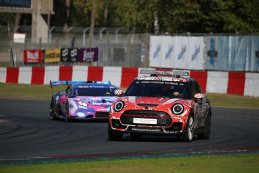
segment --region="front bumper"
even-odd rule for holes
[[[179,134],[183,133],[184,125],[183,127],[183,122],[174,122],[168,127],[164,126],[150,125],[130,124],[122,124],[120,120],[118,119],[111,119],[111,128],[114,130],[119,131],[125,133],[129,133],[133,132],[135,133],[154,134]]]

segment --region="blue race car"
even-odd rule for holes
[[[66,122],[73,119],[78,119],[82,120],[84,119],[107,118],[108,120],[109,115],[110,107],[112,103],[117,97],[117,95],[122,94],[122,91],[117,87],[113,85],[109,82],[91,81],[50,81],[50,87],[58,86],[63,85],[67,85],[66,91],[60,91],[52,95],[50,106],[50,110],[49,119],[53,120],[58,118],[60,119],[64,119]]]

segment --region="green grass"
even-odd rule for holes
[[[6,84],[0,83],[0,97],[3,98],[27,99],[42,100],[49,100],[52,94],[58,91],[59,90],[64,90],[65,88],[64,86],[58,87],[56,87],[52,89],[47,85],[25,85],[19,84],[21,85],[13,84]],[[234,95],[218,94],[206,94],[209,98],[211,102],[212,106],[234,107],[259,108],[259,97],[251,97]]]
[[[24,99],[43,100],[48,100],[50,99],[52,94],[60,90],[64,92],[65,86],[55,87],[52,90],[49,85],[31,85],[19,84],[21,85],[13,84],[6,84],[0,83],[0,97],[5,98],[9,98]]]
[[[243,96],[235,95],[217,94],[213,94],[209,93],[211,94],[206,94],[209,98],[211,102],[212,106],[232,107],[238,107],[255,108],[259,108],[259,97],[253,97]]]
[[[6,67],[10,66],[10,62],[0,62],[0,67]]]
[[[154,172],[165,173],[169,172],[176,173],[180,173],[184,172],[189,173],[203,172],[216,173],[259,173],[259,154],[238,154],[236,155],[211,155],[191,156],[167,158],[138,159],[124,159],[120,160],[100,161],[77,162],[73,163],[52,163],[38,164],[26,165],[4,166],[0,166],[0,173],[33,173],[35,172],[40,173],[91,173],[96,173],[100,172],[105,173],[116,173],[114,172],[123,173],[156,173]]]

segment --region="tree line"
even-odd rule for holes
[[[54,7],[55,15],[51,16],[51,26],[92,27],[122,27],[128,29],[128,31],[142,33],[166,33],[173,34],[190,32],[191,33],[259,33],[259,0],[54,0]],[[0,14],[0,24],[14,23],[16,18],[14,14]],[[28,14],[24,14],[20,17],[19,24],[22,25],[31,25],[31,16]]]

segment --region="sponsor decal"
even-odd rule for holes
[[[170,57],[173,52],[173,45],[169,45],[168,50],[166,53],[165,58],[166,59],[170,58]]]
[[[95,106],[110,106],[112,104],[108,102],[106,103],[93,102],[92,105]]]
[[[60,51],[62,50],[58,49],[48,49],[44,51],[46,52],[45,53],[44,57],[45,55],[44,59],[44,63],[55,63],[60,62]]]
[[[161,45],[157,45],[155,51],[153,55],[155,55],[153,57],[154,59],[157,58],[161,50]]]
[[[24,63],[41,63],[43,58],[43,54],[42,50],[24,50]]]

